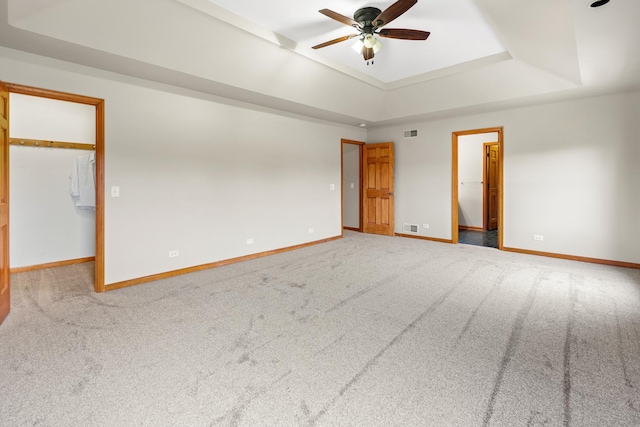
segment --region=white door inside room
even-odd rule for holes
[[[11,196],[10,215],[10,261],[12,272],[60,263],[90,260],[95,256],[95,209],[88,206],[79,206],[71,192],[72,169],[93,160],[96,134],[96,106],[26,95],[10,93],[11,112],[10,119],[10,192]],[[94,175],[83,184],[95,188]]]

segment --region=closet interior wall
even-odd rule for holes
[[[10,265],[12,270],[52,263],[88,258],[95,256],[95,211],[76,208],[70,193],[70,175],[76,158],[91,153],[86,149],[95,146],[95,106],[11,93],[10,98],[10,137],[12,141],[10,148]],[[71,147],[71,143],[90,144]]]

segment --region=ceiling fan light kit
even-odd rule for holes
[[[318,12],[343,24],[354,27],[359,33],[345,36],[322,43],[312,47],[313,49],[317,49],[325,47],[357,37],[359,38],[358,42],[352,48],[362,54],[365,61],[373,63],[373,57],[382,47],[382,45],[375,35],[382,37],[407,40],[426,40],[431,33],[419,30],[403,29],[380,29],[384,26],[400,16],[417,3],[417,0],[399,0],[383,11],[374,7],[365,7],[357,10],[354,14],[354,19],[349,18],[328,9],[323,9]]]
[[[369,48],[373,49],[374,53],[378,53],[378,52],[382,47],[382,45],[379,40],[374,37],[373,35],[368,34],[364,37],[363,42],[363,44],[365,48]]]

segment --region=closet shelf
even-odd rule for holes
[[[22,146],[26,146],[46,148],[74,149],[85,150],[95,150],[95,145],[93,144],[80,143],[45,140],[28,139],[20,138],[9,138],[10,145]]]

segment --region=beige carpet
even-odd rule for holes
[[[0,329],[0,424],[4,426],[311,426],[639,426],[640,418],[640,271],[508,253],[486,248],[348,233],[344,239],[292,252],[102,294],[92,293],[90,264],[13,275],[13,311]]]

